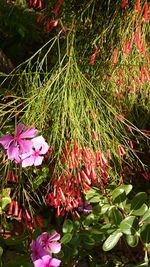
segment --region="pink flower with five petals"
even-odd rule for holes
[[[49,148],[49,146],[45,141],[45,139],[41,136],[39,136],[32,139],[32,149],[27,153],[22,154],[21,157],[22,163],[22,167],[24,167],[33,166],[31,165],[37,166],[41,165],[44,158],[44,156],[43,155],[47,153]]]
[[[9,159],[14,160],[18,163],[20,163],[20,155],[24,153],[29,152],[32,148],[32,140],[31,140],[37,133],[37,129],[34,128],[29,126],[26,129],[22,123],[19,123],[14,134],[14,136],[12,135],[5,135],[0,138],[0,144],[2,144],[2,145],[7,152],[7,155]]]
[[[35,261],[34,262],[34,267],[59,267],[61,263],[62,262],[58,259],[50,257],[52,256],[47,255],[45,256],[44,256],[41,258]]]

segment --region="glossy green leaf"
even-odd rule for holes
[[[123,218],[123,217],[121,213],[116,207],[111,207],[113,208],[109,209],[108,215],[110,223],[115,225],[119,225]]]
[[[74,220],[76,221],[73,221],[73,226],[75,230],[78,230],[80,227],[80,222],[78,220]]]
[[[65,233],[71,233],[73,229],[73,222],[70,220],[69,219],[65,220],[65,221],[62,228],[62,232]]]
[[[120,188],[116,188],[112,193],[112,198],[114,203],[118,203],[118,204],[122,202],[126,199],[126,195],[124,189]]]
[[[127,196],[129,193],[130,193],[133,187],[130,183],[129,185],[123,185],[119,186],[119,188],[124,190]]]
[[[93,213],[92,213],[88,215],[87,215],[83,223],[84,223],[85,226],[89,226],[91,224],[95,221],[95,218]]]
[[[71,233],[67,233],[61,238],[60,242],[63,244],[67,244],[69,241],[70,243],[70,241],[72,238],[72,234]]]
[[[142,223],[150,222],[150,209],[148,209],[143,215],[143,216],[141,220]]]
[[[141,216],[148,210],[148,206],[144,203],[139,209],[134,210],[129,214],[137,216]]]
[[[118,242],[120,238],[122,235],[122,233],[118,230],[117,230],[111,234],[105,241],[102,248],[103,248],[104,251],[108,251],[114,248]]]
[[[102,206],[101,209],[101,214],[105,214],[111,206],[110,204],[106,204]]]
[[[138,219],[134,216],[129,216],[125,218],[120,224],[120,229],[122,232],[123,233],[129,235],[134,235],[136,233],[138,225]]]
[[[150,242],[150,223],[148,224],[144,224],[141,229],[140,235],[142,240],[145,244],[149,244]]]
[[[126,235],[126,240],[127,242],[130,247],[136,247],[138,245],[139,239],[139,237],[136,233],[135,235]]]
[[[144,203],[145,203],[147,196],[145,192],[140,192],[136,194],[131,202],[131,210],[130,215],[133,211],[138,210],[139,210]]]

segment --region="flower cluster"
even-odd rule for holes
[[[60,239],[60,235],[55,231],[50,237],[47,232],[43,232],[40,236],[37,237],[37,239],[32,241],[31,246],[32,253],[31,258],[35,267],[56,267],[60,266],[61,262],[60,260],[52,257],[52,253],[56,253],[60,252],[61,248],[61,244],[57,241]]]
[[[19,123],[15,131],[14,135],[5,135],[0,138],[0,142],[6,151],[7,153],[8,158],[22,165],[22,167],[33,166],[31,165],[37,166],[41,165],[42,162],[44,158],[44,156],[42,155],[46,154],[49,148],[49,145],[47,144],[42,136],[35,137],[37,133],[37,129],[34,128],[29,126],[30,127],[25,128],[23,124]]]
[[[79,147],[75,139],[74,143],[74,147],[70,149],[70,145],[71,144],[67,143],[63,151],[62,161],[61,162],[66,168],[60,177],[54,174],[51,185],[51,192],[49,193],[46,201],[48,205],[54,206],[57,210],[57,216],[64,215],[65,210],[68,212],[79,207],[79,206],[82,201],[82,192],[86,192],[86,191],[90,190],[91,186],[97,186],[104,190],[104,184],[108,184],[109,173],[108,175],[107,169],[110,168],[108,161],[110,158],[110,156],[106,158],[104,154],[101,150],[94,151],[88,147]]]

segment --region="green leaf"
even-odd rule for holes
[[[80,222],[77,220],[76,219],[73,223],[73,226],[76,231],[80,228]]]
[[[6,188],[2,190],[2,195],[0,203],[1,209],[4,210],[5,209],[7,205],[11,203],[10,192],[11,191],[10,188]]]
[[[130,183],[129,185],[123,185],[119,186],[119,188],[124,190],[127,196],[129,193],[130,193],[133,187]]]
[[[115,225],[119,225],[123,218],[122,214],[121,213],[116,207],[111,207],[113,208],[109,209],[108,215],[110,223],[113,225],[114,224]]]
[[[150,209],[148,209],[144,214],[140,222],[141,223],[150,222]]]
[[[101,209],[101,214],[105,214],[111,206],[110,204],[106,204],[102,206]]]
[[[92,214],[87,215],[87,216],[84,221],[85,222],[83,222],[85,226],[88,226],[94,222],[95,220],[94,214],[90,213]]]
[[[80,233],[80,240],[82,240],[82,242],[86,245],[90,246],[94,246],[95,244],[95,240],[91,237],[91,233],[88,231],[89,232],[84,232]]]
[[[125,218],[120,224],[120,229],[122,232],[123,233],[127,235],[134,235],[136,233],[138,225],[138,219],[134,216],[129,216]]]
[[[139,209],[135,210],[134,210],[129,214],[137,216],[141,216],[148,210],[148,206],[144,203]]]
[[[72,238],[72,234],[70,233],[65,234],[61,239],[60,242],[63,244],[67,244],[69,241],[70,243],[70,241]]]
[[[36,190],[42,183],[46,178],[44,177],[46,176],[38,176],[35,180],[34,178],[33,185]]]
[[[62,232],[65,233],[71,233],[73,230],[73,222],[70,220],[69,219],[65,220],[65,221],[62,228]]]
[[[136,247],[138,245],[139,239],[139,237],[136,233],[135,235],[126,235],[126,240],[127,242],[130,247]]]
[[[150,242],[150,224],[144,224],[141,229],[140,235],[142,240],[145,244],[149,244]]]
[[[2,210],[4,210],[5,209],[7,205],[11,203],[11,198],[9,197],[3,197],[2,200]]]
[[[118,204],[122,202],[126,199],[126,195],[124,189],[120,188],[116,188],[112,193],[112,198],[114,203],[118,203]]]
[[[140,192],[136,194],[131,202],[131,210],[130,215],[133,211],[138,210],[139,210],[146,200],[147,196],[145,192]]]
[[[115,247],[119,240],[122,235],[122,233],[118,230],[117,230],[111,234],[105,241],[102,248],[103,248],[104,251],[108,251]]]
[[[100,202],[101,196],[102,196],[102,192],[99,190],[95,188],[91,188],[86,194],[86,196],[87,200],[91,202],[92,203],[96,203]]]
[[[3,252],[3,248],[1,246],[0,248],[0,259],[2,256]]]

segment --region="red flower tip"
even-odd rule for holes
[[[89,65],[90,63],[90,65],[94,65],[96,57],[97,57],[98,51],[98,47],[96,47],[96,48],[92,56],[91,57]]]

